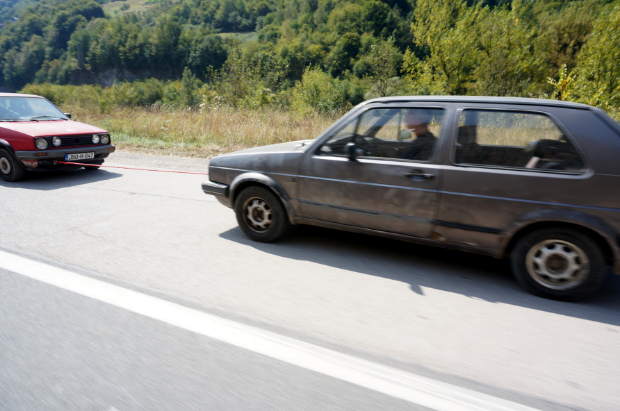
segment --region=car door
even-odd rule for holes
[[[442,170],[434,161],[439,150],[446,110],[440,106],[426,106],[422,105],[413,106],[370,107],[327,138],[303,159],[300,168],[300,187],[299,194],[300,206],[303,217],[323,221],[421,237],[429,237],[432,228]],[[428,133],[424,133],[430,143],[426,146],[418,144],[422,139],[407,129],[406,116],[416,110],[427,124]],[[354,143],[357,156],[353,161],[345,153],[346,143]]]
[[[497,248],[502,238],[499,234],[511,228],[527,215],[537,218],[533,213],[551,209],[578,210],[580,204],[587,204],[588,196],[592,189],[592,171],[576,140],[561,123],[551,107],[472,104],[455,112],[455,138],[452,145],[451,164],[444,169],[441,206],[437,218],[437,233],[448,242],[464,244],[493,250]]]

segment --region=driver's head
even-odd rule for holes
[[[432,116],[430,110],[426,109],[410,109],[405,116],[404,121],[406,127],[414,132],[418,135],[422,134],[428,131],[428,124],[430,123]]]

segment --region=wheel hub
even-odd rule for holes
[[[252,198],[247,202],[246,209],[246,216],[248,221],[253,228],[259,231],[263,231],[269,228],[272,224],[272,213],[271,209],[267,203],[263,200],[259,198]]]
[[[0,172],[1,172],[6,175],[10,174],[11,170],[11,165],[9,161],[6,157],[1,157],[0,160]]]
[[[558,254],[553,254],[547,258],[546,264],[546,268],[549,273],[555,274],[559,274],[566,270],[569,262],[564,255]]]
[[[528,272],[533,279],[540,284],[548,288],[560,290],[567,289],[575,287],[583,282],[589,273],[589,262],[587,257],[583,251],[576,245],[566,241],[560,240],[546,240],[537,244],[531,248],[526,257],[526,265]]]

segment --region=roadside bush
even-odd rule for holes
[[[20,92],[25,94],[29,94],[38,95],[44,97],[49,100],[53,103],[57,105],[63,104],[67,95],[65,90],[67,86],[62,86],[54,84],[46,83],[41,84],[30,84],[25,86]]]
[[[291,109],[300,115],[305,116],[315,113],[325,114],[338,111],[342,111],[349,107],[347,88],[345,82],[333,79],[330,75],[324,72],[319,68],[310,68],[305,71],[300,82],[297,82],[292,92]]]

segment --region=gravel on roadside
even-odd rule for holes
[[[109,156],[104,165],[114,165],[125,166],[142,167],[158,169],[164,169],[197,172],[208,172],[209,160],[204,158],[184,157],[167,155],[158,155],[138,153],[122,150],[118,150]]]

